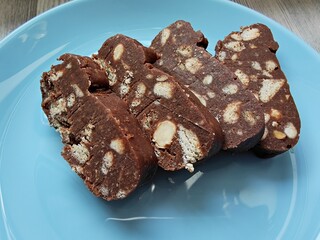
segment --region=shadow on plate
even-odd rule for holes
[[[106,221],[130,221],[130,224],[123,224],[126,226],[135,228],[139,226],[139,221],[132,220],[166,220],[183,218],[212,217],[224,217],[238,216],[244,214],[249,211],[256,211],[258,208],[258,214],[262,215],[265,220],[270,219],[275,213],[278,204],[287,204],[289,207],[293,185],[293,169],[290,154],[286,153],[270,159],[259,159],[250,152],[238,154],[234,154],[223,152],[199,164],[195,168],[194,173],[190,173],[185,170],[177,172],[169,172],[159,169],[152,181],[139,188],[135,193],[123,200],[111,202],[102,201],[108,212]],[[286,198],[278,199],[282,196],[282,192],[283,185],[288,185],[289,193]]]

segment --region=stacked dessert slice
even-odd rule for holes
[[[244,28],[239,32],[233,32],[216,46],[216,57],[212,56],[206,49],[208,41],[200,31],[196,32],[188,22],[178,21],[163,29],[154,39],[149,49],[132,38],[119,34],[107,39],[97,53],[90,58],[66,53],[60,57],[62,63],[51,67],[50,71],[43,73],[41,82],[42,100],[42,107],[51,125],[60,132],[64,146],[62,155],[94,194],[108,200],[113,200],[125,198],[153,175],[158,166],[166,170],[173,171],[183,169],[194,172],[194,164],[217,153],[221,149],[236,152],[253,149],[262,156],[271,156],[281,153],[293,147],[298,141],[300,126],[299,115],[289,90],[289,86],[275,55],[278,45],[274,40],[270,30],[262,24],[257,24]]]

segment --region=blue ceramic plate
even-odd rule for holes
[[[34,240],[59,239],[210,239],[316,239],[320,230],[320,176],[319,138],[320,58],[318,54],[291,33],[273,21],[255,12],[230,2],[209,0],[197,1],[188,0],[162,1],[138,0],[102,1],[75,1],[61,6],[33,19],[15,31],[0,43],[0,239],[30,239]],[[57,64],[56,58],[66,52],[89,55],[95,52],[107,37],[117,33],[122,33],[135,38],[147,45],[159,30],[178,19],[183,19],[191,22],[195,29],[201,29],[211,42],[209,51],[213,52],[216,41],[241,26],[261,22],[269,26],[280,45],[278,56],[283,69],[287,76],[302,119],[301,139],[294,150],[268,160],[261,160],[249,153],[238,155],[223,153],[199,166],[192,175],[186,172],[170,173],[159,171],[153,181],[125,200],[116,202],[107,202],[93,196],[60,155],[62,146],[59,135],[50,127],[40,107],[41,99],[39,83],[42,72],[48,70],[51,64]]]

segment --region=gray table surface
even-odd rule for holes
[[[275,20],[293,32],[301,38],[317,51],[320,52],[320,0],[231,0],[233,1],[253,9]],[[67,0],[0,0],[0,40],[22,24],[37,15],[51,8],[69,1]]]

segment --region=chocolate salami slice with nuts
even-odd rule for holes
[[[153,145],[158,161],[159,166],[167,170],[173,171],[185,168],[191,172],[194,170],[193,164],[204,158],[217,152],[221,147],[223,139],[220,127],[214,117],[204,108],[196,97],[184,86],[180,86],[175,78],[156,68],[152,64],[157,58],[155,52],[143,46],[135,40],[120,34],[107,39],[94,58],[106,72],[108,76],[111,89],[127,103],[130,111],[139,121],[142,128]]]
[[[109,200],[121,199],[126,197],[151,176],[153,175],[157,167],[157,160],[153,152],[153,148],[141,130],[137,120],[127,111],[127,106],[124,101],[108,90],[106,75],[91,58],[68,54],[59,57],[62,63],[52,67],[50,71],[43,73],[41,82],[42,100],[42,107],[50,123],[61,134],[64,145],[62,155],[71,166],[74,171],[79,175],[90,190],[97,196]]]
[[[241,31],[230,33],[223,41],[219,41],[216,46],[216,58],[235,73],[241,81],[244,87],[252,92],[258,99],[263,109],[266,125],[262,139],[254,149],[257,154],[263,157],[268,157],[276,155],[286,151],[296,145],[298,141],[300,132],[300,120],[298,111],[295,104],[285,75],[281,69],[276,55],[279,45],[274,39],[271,30],[266,26],[262,24],[255,24],[241,28]]]
[[[233,151],[245,151],[255,146],[259,141],[262,136],[264,129],[264,117],[259,103],[253,94],[244,88],[239,80],[230,70],[216,59],[205,49],[209,43],[200,31],[195,32],[189,22],[181,21],[177,21],[164,29],[154,38],[150,48],[155,50],[160,57],[153,65],[174,76],[197,97],[200,101],[220,123],[225,139],[223,149]]]

